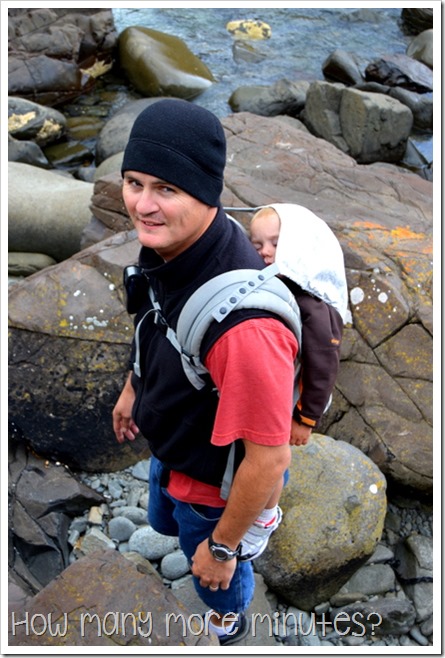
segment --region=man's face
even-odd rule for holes
[[[126,171],[124,175],[123,188],[123,197],[126,208],[137,231],[138,239],[143,246],[153,249],[166,261],[170,260],[184,251],[194,243],[207,229],[216,215],[216,209],[205,204],[173,185],[154,176],[139,172]]]

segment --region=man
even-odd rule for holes
[[[131,371],[113,412],[113,427],[118,441],[133,440],[140,430],[151,448],[149,522],[158,533],[179,536],[180,545],[190,561],[197,593],[210,609],[208,614],[209,625],[224,646],[238,641],[249,632],[245,611],[253,598],[254,584],[252,562],[239,560],[241,538],[259,515],[290,463],[290,432],[295,358],[299,347],[293,333],[270,312],[251,309],[233,311],[222,323],[212,323],[203,341],[201,357],[209,371],[212,382],[199,391],[186,378],[179,355],[156,322],[148,297],[136,316],[140,370]],[[175,328],[180,311],[193,292],[207,280],[228,270],[246,268],[263,269],[264,263],[241,230],[225,214],[220,204],[226,155],[225,137],[220,121],[209,111],[184,100],[161,100],[147,107],[135,121],[123,159],[123,198],[141,244],[139,262],[150,282],[168,325]],[[227,501],[221,497],[221,485],[233,443],[235,447],[235,472]]]

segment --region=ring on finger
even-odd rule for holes
[[[218,585],[216,586],[209,585],[209,590],[214,592],[218,591],[219,587]]]

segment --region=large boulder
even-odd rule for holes
[[[432,331],[432,183],[388,164],[359,165],[349,156],[325,141],[300,130],[298,122],[288,118],[267,118],[240,113],[222,120],[227,131],[230,162],[226,170],[223,201],[226,206],[256,206],[274,202],[290,202],[306,206],[327,221],[338,237],[344,252],[350,299],[351,316],[344,335],[341,367],[332,405],[319,430],[336,438],[351,442],[371,457],[385,474],[395,481],[427,492],[431,492],[433,467],[432,414]],[[233,212],[236,217],[247,224],[250,214]],[[411,336],[418,340],[415,349],[405,341]]]
[[[93,505],[100,505],[104,500],[101,496],[77,480],[63,464],[47,461],[28,451],[19,436],[15,436],[15,441],[10,441],[8,458],[9,538],[9,569],[11,581],[24,592],[33,595],[45,586],[68,566],[69,559],[68,532],[71,518]]]
[[[360,451],[352,445],[328,437],[314,434],[307,446],[293,449],[289,481],[284,489],[280,502],[284,515],[281,525],[273,535],[265,552],[255,563],[257,569],[271,588],[279,592],[292,604],[304,610],[310,610],[318,604],[329,599],[373,553],[381,537],[386,513],[386,481],[379,469]]]
[[[311,84],[308,91],[304,111],[305,122],[314,134],[327,140],[361,163],[368,163],[380,161],[389,162],[399,162],[403,157],[413,124],[413,115],[409,108],[398,100],[382,94],[362,91],[345,87],[339,83],[317,82]]]
[[[163,586],[162,580],[150,563],[134,554],[121,555],[117,551],[110,550],[98,552],[75,562],[68,567],[54,580],[27,602],[26,609],[13,610],[9,616],[9,646],[45,646],[62,647],[83,646],[87,647],[106,646],[109,652],[135,647],[174,646],[205,648],[208,654],[211,646],[219,646],[218,638],[204,625],[201,617],[193,613],[175,597],[171,590]]]
[[[80,250],[81,234],[91,218],[89,206],[93,188],[93,184],[73,179],[56,172],[20,162],[8,162],[8,207],[9,223],[8,228],[9,250],[15,252],[37,252],[45,254],[60,262]],[[26,188],[26,195],[22,192]]]
[[[8,65],[9,69],[8,80],[9,95],[22,97],[44,105],[52,105],[59,104],[88,90],[93,86],[97,77],[111,68],[113,52],[117,42],[111,9],[59,9],[37,8],[19,9],[8,9]]]
[[[129,344],[133,334],[132,320],[126,312],[123,299],[122,271],[125,266],[136,261],[139,247],[133,234],[130,240],[127,233],[118,233],[106,242],[79,253],[72,258],[38,273],[11,287],[9,302],[10,328],[10,418],[21,431],[33,449],[39,454],[59,461],[75,469],[103,471],[120,470],[149,454],[144,438],[118,445],[113,433],[111,414],[128,372]]]
[[[127,27],[119,37],[119,50],[120,64],[130,81],[139,92],[145,96],[173,96],[189,100],[196,97],[212,85],[214,79],[209,69],[198,57],[194,55],[180,38],[141,26]]]

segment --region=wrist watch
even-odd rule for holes
[[[211,534],[208,540],[209,549],[214,559],[221,562],[228,561],[233,559],[239,556],[241,551],[241,544],[234,550],[223,544],[215,543]]]

